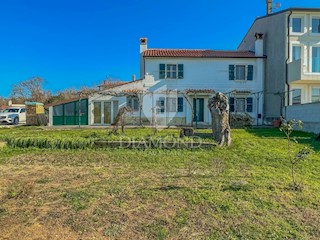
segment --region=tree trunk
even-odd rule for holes
[[[216,142],[221,146],[225,144],[228,146],[231,144],[231,131],[229,123],[229,104],[228,99],[225,95],[221,93],[217,93],[213,98],[209,99],[209,102],[208,107],[211,113],[212,119],[212,123],[213,137]]]

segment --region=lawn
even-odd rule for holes
[[[304,146],[312,147],[315,151],[298,169],[298,181],[304,185],[302,192],[290,190],[290,165],[286,157],[286,141],[283,134],[277,129],[237,129],[232,131],[233,143],[231,147],[207,149],[185,150],[148,149],[144,150],[120,149],[79,149],[67,150],[63,149],[17,148],[0,145],[0,238],[5,239],[320,239],[320,146],[312,134],[299,132],[294,135],[299,143],[294,146],[297,151]],[[118,139],[124,136],[109,136],[107,130],[99,129],[62,130],[57,131],[31,127],[20,127],[12,129],[0,129],[0,141],[9,138],[31,138],[96,139]],[[140,138],[152,136],[152,129],[128,129],[125,136]],[[178,129],[167,129],[156,135],[178,137]],[[209,142],[209,131],[203,130],[197,134]]]

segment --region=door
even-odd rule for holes
[[[93,113],[94,117],[93,121],[94,119],[93,123],[96,124],[101,124],[102,122],[102,102],[94,102],[94,106]]]
[[[111,124],[111,102],[104,102],[104,115],[103,119],[104,119],[103,123],[106,124]]]
[[[22,122],[26,122],[26,110],[27,109],[24,108],[20,109],[19,117],[19,121]]]
[[[93,113],[93,124],[108,125],[112,123],[112,103],[110,102],[94,102]]]
[[[204,98],[194,98],[193,101],[194,118],[194,121],[197,122],[204,122]]]

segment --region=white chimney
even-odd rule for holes
[[[258,57],[263,57],[264,55],[264,48],[263,33],[256,33],[255,36],[256,39],[255,44],[255,56]]]
[[[272,14],[272,8],[273,0],[266,0],[266,14],[268,15]]]
[[[140,54],[144,52],[146,49],[147,51],[147,45],[148,39],[146,38],[140,38]]]
[[[134,73],[132,76],[132,81],[136,81],[136,75]]]

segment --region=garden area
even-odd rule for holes
[[[194,137],[186,137],[181,139],[179,129],[164,129],[155,133],[151,128],[126,129],[125,133],[110,134],[110,129],[49,129],[38,127],[17,127],[9,129],[0,129],[0,239],[7,239],[320,239],[320,142],[315,139],[315,135],[298,131],[293,133],[292,150],[297,153],[303,147],[312,148],[312,153],[296,167],[296,178],[301,187],[298,191],[291,188],[291,166],[288,156],[286,135],[278,129],[232,129],[232,145],[228,147],[201,148],[201,143],[213,143],[210,130],[196,130]],[[200,143],[199,147],[191,149],[145,148],[141,149],[100,147],[95,146],[95,141],[118,142],[124,141],[154,141]]]

